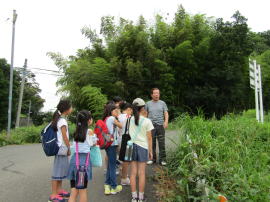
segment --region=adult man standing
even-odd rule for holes
[[[165,139],[165,130],[168,126],[168,121],[169,117],[168,110],[166,103],[164,101],[160,100],[160,91],[158,88],[154,88],[151,90],[151,94],[152,100],[148,102],[147,102],[145,107],[148,113],[148,117],[152,122],[154,126],[154,128],[152,132],[153,161],[148,161],[147,164],[150,165],[156,162],[157,158],[156,151],[156,141],[158,141],[159,149],[159,163],[164,166],[166,165],[166,160]]]

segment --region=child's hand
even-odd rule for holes
[[[71,154],[70,148],[69,150],[68,148],[67,156],[70,156]]]
[[[93,130],[89,129],[89,135],[91,136],[95,135],[94,134]]]

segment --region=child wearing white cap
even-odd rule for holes
[[[134,116],[130,119],[130,126],[129,130],[131,138],[131,142],[133,143],[132,159],[131,166],[131,173],[130,180],[131,182],[132,202],[141,202],[145,201],[144,191],[145,187],[145,175],[146,163],[148,160],[152,160],[153,156],[152,151],[152,136],[151,132],[154,128],[152,123],[150,119],[144,117],[145,113],[145,104],[144,100],[140,98],[136,98],[133,102],[133,112]],[[139,178],[139,194],[137,193],[136,184],[136,179],[137,175]]]

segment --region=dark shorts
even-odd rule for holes
[[[75,188],[75,180],[70,180],[70,184],[71,188]],[[84,188],[86,189],[88,184],[88,180],[86,178],[84,184],[85,184]]]
[[[133,144],[133,150],[132,159],[133,161],[142,162],[147,162],[148,160],[148,150],[136,144]]]
[[[124,158],[125,160],[125,155],[127,144],[128,141],[132,139],[131,138],[129,134],[125,134],[122,136],[122,140],[119,156],[119,160],[124,162],[125,161]]]

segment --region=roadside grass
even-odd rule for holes
[[[255,119],[255,110],[249,110],[240,115],[229,114],[220,120],[214,118],[210,120],[205,120],[202,116],[191,117],[187,115],[183,115],[176,119],[172,127],[178,130],[179,140],[176,144],[176,148],[168,153],[168,167],[158,171],[156,177],[159,183],[156,186],[159,200],[163,202],[198,201],[204,200],[209,201],[216,201],[219,194],[226,196],[229,201],[270,201],[270,131],[269,116],[266,116],[264,124],[258,123]],[[200,184],[201,180],[205,180],[207,189],[209,193],[207,197],[204,194],[204,186]],[[191,139],[192,143],[188,142],[187,135]],[[194,151],[199,157],[194,158]]]
[[[19,145],[19,144],[38,143],[40,142],[40,135],[43,128],[46,127],[47,124],[40,126],[18,127],[20,128],[12,129],[11,131],[11,135],[9,139],[8,140],[6,131],[2,131],[0,134],[0,147],[3,146],[15,144]],[[69,124],[69,133],[72,134],[75,130],[75,125],[73,124]]]

